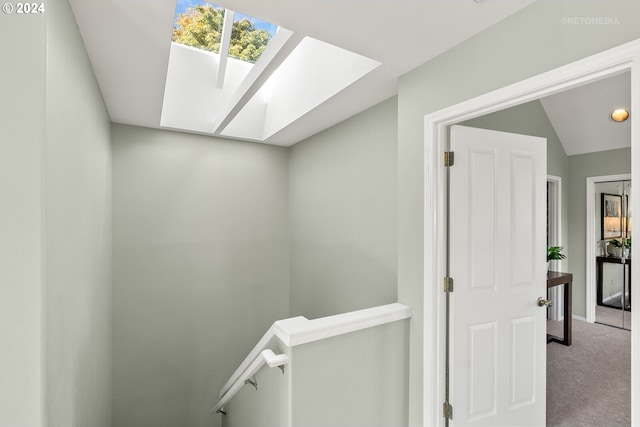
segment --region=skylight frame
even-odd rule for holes
[[[230,43],[233,23],[235,16],[235,12],[225,8],[225,12],[223,24],[220,50],[219,54],[220,56],[218,66],[216,87],[220,89],[224,88],[224,83],[228,58],[228,54]]]
[[[217,134],[223,137],[265,141],[335,95],[348,87],[380,66],[380,62],[320,40],[294,33],[291,37],[296,37],[296,45],[286,53],[270,73],[263,73],[260,77],[261,82],[249,97],[248,94],[235,104],[233,114],[229,114],[224,122],[217,129]],[[264,124],[260,133],[251,133],[254,112],[259,110],[258,103],[264,103]]]

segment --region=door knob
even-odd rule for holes
[[[539,297],[537,301],[538,306],[543,307],[543,306],[550,307],[552,306],[552,302],[553,301],[544,299],[541,297]]]

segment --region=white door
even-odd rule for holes
[[[451,295],[452,308],[451,393],[454,426],[545,426],[546,397],[546,308],[538,306],[537,299],[546,295],[546,139],[454,125],[451,129],[451,146],[456,164],[450,168],[450,228],[451,277],[454,281],[454,291]]]

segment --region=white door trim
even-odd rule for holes
[[[442,301],[444,294],[440,285],[444,276],[444,195],[443,191],[444,173],[442,154],[447,148],[447,126],[537,99],[626,71],[631,70],[631,111],[640,111],[640,43],[639,39],[480,96],[443,109],[425,116],[424,177],[424,277],[423,396],[423,425],[443,426],[442,410],[444,377],[443,372],[443,350],[444,346]],[[636,414],[640,407],[640,359],[632,364],[632,424],[640,419],[640,414]],[[632,174],[640,173],[640,121],[636,120],[631,114]],[[640,316],[632,311],[632,361],[636,360],[637,347],[640,343]],[[632,186],[633,211],[640,212],[640,186]],[[633,292],[632,305],[636,306],[639,292]],[[632,287],[639,283],[638,275],[634,275]]]
[[[618,181],[631,179],[631,174],[618,174],[614,175],[587,177],[586,181],[586,260],[585,264],[586,268],[586,320],[590,323],[594,323],[596,319],[596,266],[594,261],[596,256],[597,249],[595,240],[599,240],[595,234],[596,225],[595,198],[595,184],[602,182]]]
[[[547,175],[547,182],[553,184],[553,190],[549,198],[549,204],[548,209],[551,217],[549,234],[550,236],[550,245],[559,246],[563,247],[562,232],[562,178],[558,176]],[[551,320],[564,320],[563,309],[563,298],[562,287],[552,287],[549,291],[553,304],[551,311]],[[566,260],[551,261],[551,270],[560,271],[566,271]]]
[[[553,183],[554,188],[554,192],[551,196],[552,200],[552,205],[554,212],[551,226],[552,230],[550,234],[552,235],[552,240],[551,244],[559,246],[562,246],[562,193],[562,177],[551,175],[547,175],[547,182]],[[558,264],[558,268],[563,268],[565,263],[561,260]]]

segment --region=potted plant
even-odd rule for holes
[[[626,238],[613,239],[608,242],[610,247],[608,251],[611,254],[618,257],[628,257],[631,247],[631,237]]]
[[[549,262],[555,260],[561,260],[566,258],[566,256],[562,253],[563,247],[557,246],[548,246],[547,249],[547,268],[549,272]]]
[[[613,239],[609,241],[610,246],[610,250],[608,252],[612,254],[617,257],[622,257],[623,255],[623,249],[625,245],[624,239]]]

